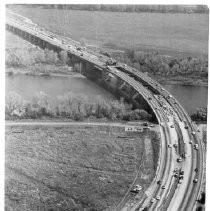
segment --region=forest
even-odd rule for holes
[[[126,103],[123,99],[119,100],[108,101],[104,100],[101,96],[97,96],[95,100],[92,101],[88,100],[87,96],[75,94],[70,92],[65,94],[61,96],[53,97],[43,92],[38,92],[33,95],[31,101],[27,101],[22,98],[22,96],[15,92],[11,92],[6,96],[5,111],[6,115],[6,119],[39,119],[43,117],[54,118],[63,118],[78,121],[82,121],[88,118],[106,119],[111,121],[118,120],[130,121],[135,120],[152,120],[152,116],[146,111],[142,109],[137,109],[133,110],[131,104]]]
[[[125,63],[128,65],[148,74],[153,77],[160,82],[164,82],[164,80],[174,80],[181,81],[185,85],[194,85],[195,81],[199,80],[205,83],[209,82],[208,81],[208,60],[205,56],[191,57],[192,56],[177,58],[178,57],[168,56],[162,55],[157,52],[148,52],[150,53],[136,51],[131,49],[122,54],[111,54],[117,60]]]

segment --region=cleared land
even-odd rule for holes
[[[100,126],[60,126],[6,126],[6,141],[5,188],[5,204],[6,210],[81,210],[85,208],[88,210],[113,210],[121,200],[132,184],[141,164],[142,164],[137,182],[143,186],[143,190],[147,188],[154,176],[154,162],[147,162],[144,152],[144,141],[148,142],[148,138],[152,140],[157,137],[154,131],[135,134],[126,134],[123,128]],[[146,149],[151,152],[152,146],[147,145]],[[154,159],[152,155],[151,159]]]
[[[100,46],[134,48],[132,47],[138,48],[141,50],[161,50],[166,52],[166,54],[173,54],[178,52],[182,52],[190,54],[207,54],[208,50],[208,14],[170,14],[148,13],[137,13],[99,12],[80,11],[64,10],[50,9],[32,8],[16,7],[12,10],[29,18],[34,22],[52,31],[72,38],[78,41]]]

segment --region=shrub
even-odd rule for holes
[[[58,60],[58,56],[57,53],[52,50],[45,49],[44,53],[45,51],[45,59],[46,63],[51,64],[56,64]]]
[[[53,98],[43,92],[39,92],[34,95],[32,102],[24,102],[22,98],[18,94],[14,93],[9,93],[6,99],[6,118],[15,115],[20,117],[31,118],[41,118],[42,116],[55,117],[60,117],[69,118],[77,121],[81,121],[89,117],[93,116],[97,118],[106,118],[112,120],[149,120],[152,116],[143,110],[132,110],[131,105],[127,104],[123,100],[117,101],[118,100],[110,101],[105,101],[101,96],[97,96],[96,100],[92,101],[88,101],[87,97],[82,95],[76,95],[70,92],[58,97]]]
[[[61,60],[62,64],[66,65],[64,64],[68,64],[67,63],[69,59],[68,60],[68,55],[66,51],[64,51],[64,50],[60,52],[59,54],[60,62]]]
[[[200,107],[202,108],[197,108],[197,109],[196,113],[192,114],[191,117],[193,121],[205,121],[206,123],[207,119],[207,108],[204,108]]]
[[[6,114],[10,116],[14,116],[23,117],[25,114],[25,102],[22,97],[18,94],[14,92],[8,92],[10,93],[6,96],[5,109]]]
[[[73,67],[73,71],[76,72],[80,72],[80,70],[81,68],[79,63],[75,63]]]

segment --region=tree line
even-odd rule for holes
[[[98,11],[102,11],[121,12],[148,12],[169,13],[208,13],[208,7],[205,5],[139,5],[119,4],[27,4],[23,4],[23,6],[28,7],[39,7],[47,9],[58,9],[73,10],[77,10]],[[7,5],[7,7],[12,7],[12,5]]]
[[[199,122],[207,122],[207,108],[201,107],[199,108],[197,108],[195,113],[191,115],[191,119],[194,121]]]
[[[135,68],[140,71],[148,73],[155,77],[160,77],[169,79],[170,78],[176,78],[182,80],[186,78],[189,82],[193,82],[194,78],[203,80],[203,81],[207,82],[208,78],[208,60],[205,56],[195,57],[191,57],[191,56],[180,58],[166,56],[162,55],[157,52],[146,53],[133,50],[128,50],[123,54],[116,53],[112,55],[116,60],[123,62]]]
[[[101,96],[97,96],[94,100],[88,100],[87,96],[75,94],[70,92],[60,96],[54,97],[50,96],[43,92],[38,92],[34,94],[31,101],[26,101],[18,94],[14,92],[9,92],[6,97],[5,109],[6,119],[16,118],[23,119],[38,119],[43,117],[56,118],[65,118],[78,121],[93,117],[99,119],[104,118],[110,120],[122,120],[126,121],[139,120],[148,120],[148,121],[152,119],[152,115],[146,111],[142,109],[137,109],[133,110],[131,104],[126,103],[123,99],[119,100],[114,100],[110,101],[104,100]]]
[[[53,51],[54,50],[49,50],[47,49],[43,50],[35,48],[21,49],[23,48],[14,48],[12,49],[6,49],[5,61],[7,67],[25,67],[37,64],[67,64],[69,59],[66,51],[61,51],[59,54]]]

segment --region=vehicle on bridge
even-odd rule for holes
[[[198,181],[198,179],[194,179],[193,182],[193,183],[197,183]]]
[[[117,65],[117,61],[111,58],[110,59],[106,61],[106,65],[111,65],[116,66]]]
[[[198,144],[195,144],[194,147],[195,150],[198,150]]]
[[[180,156],[178,159],[177,157],[177,162],[182,162],[182,158]]]

